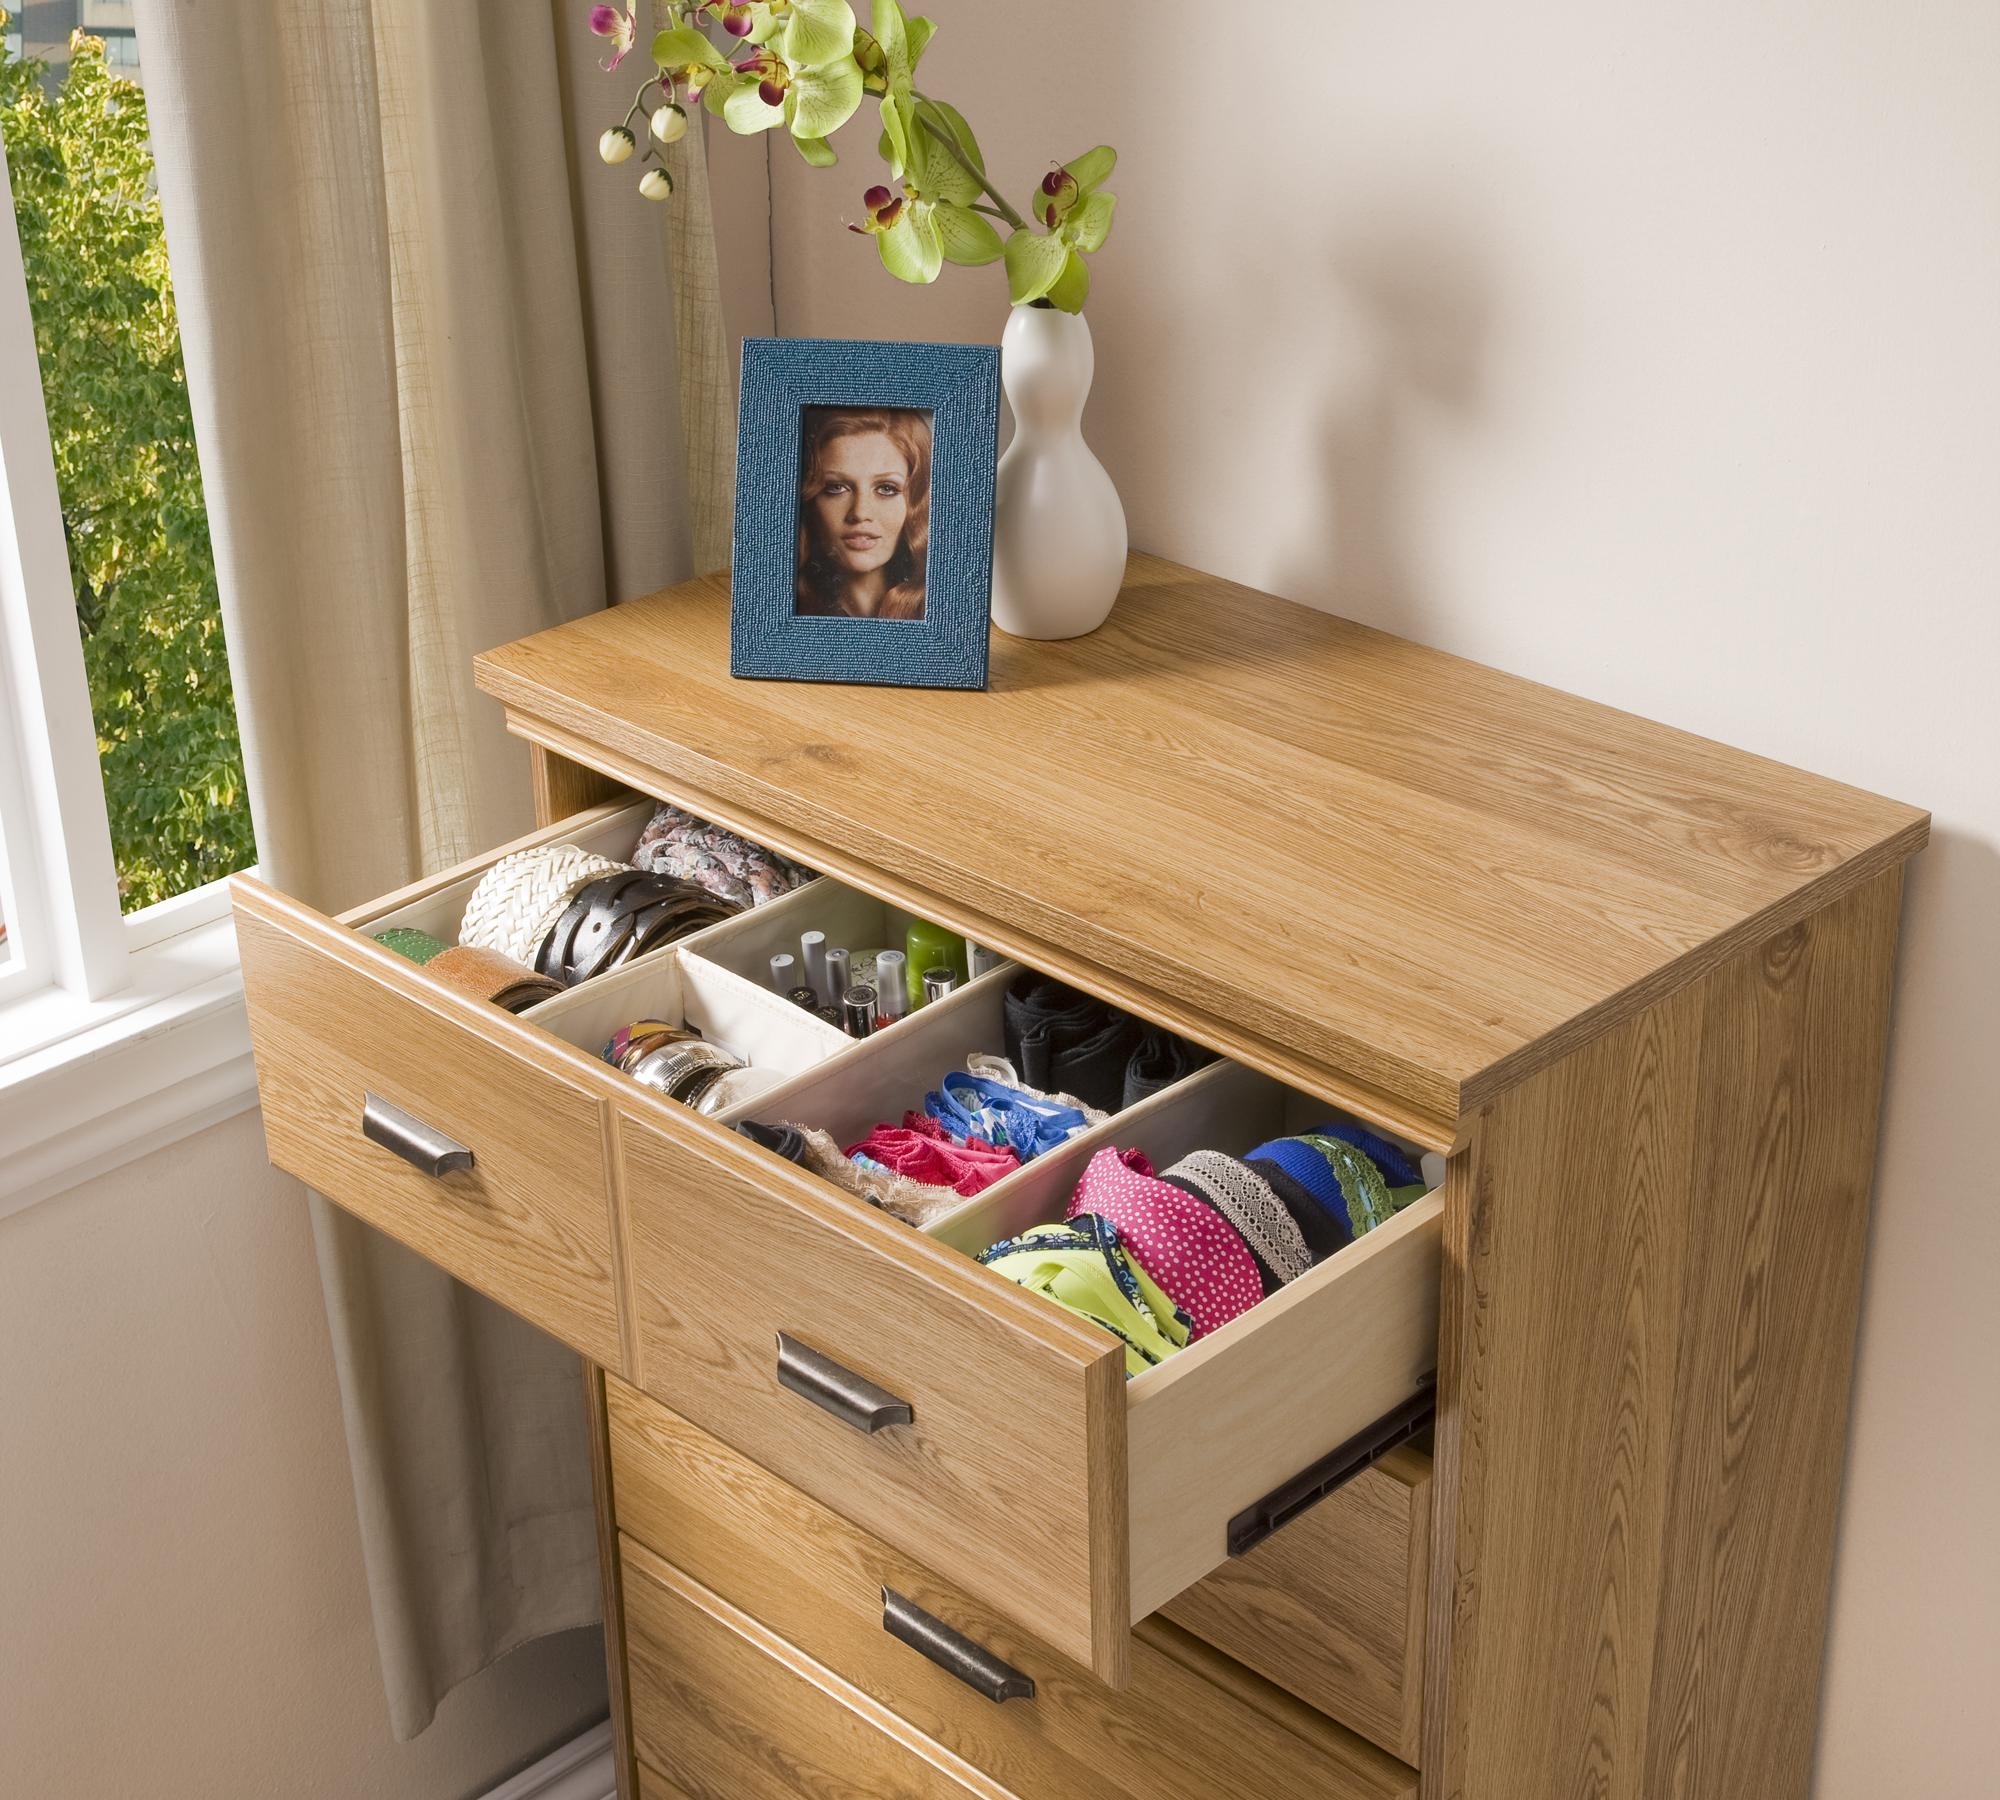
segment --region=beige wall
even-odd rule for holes
[[[50,1800],[137,1794],[153,1800],[453,1800],[475,1795],[604,1714],[600,1634],[580,1631],[530,1646],[449,1697],[431,1730],[408,1746],[392,1743],[378,1674],[337,1394],[302,1189],[268,1168],[255,1110],[0,1222],[0,1793]]]
[[[1237,9],[1184,0],[1102,0],[1085,7],[941,0],[927,88],[962,105],[1018,198],[1047,164],[1105,138],[1121,150],[1119,220],[1090,305],[1099,369],[1088,431],[1123,492],[1136,544],[1935,809],[1937,840],[1913,873],[1839,1564],[1819,1800],[1968,1800],[1994,1792],[1989,1741],[2000,1613],[2000,1185],[1987,1141],[2000,1058],[2000,10],[1985,0],[1597,6],[1300,0]],[[876,173],[864,131],[849,129],[832,172],[776,154],[777,325],[786,335],[994,338],[1005,314],[997,271],[949,271],[936,291],[900,290],[841,226]]]

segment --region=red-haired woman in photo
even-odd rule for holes
[[[795,613],[802,615],[916,620],[924,616],[930,487],[931,427],[927,414],[903,408],[807,408],[803,424]]]

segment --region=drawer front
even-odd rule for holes
[[[994,1278],[976,1264],[778,1161],[633,1120],[620,1130],[639,1384],[698,1424],[847,1517],[930,1562],[978,1597],[1109,1681],[1123,1680],[1130,1612],[1125,1567],[1124,1358],[1117,1340]],[[857,1382],[909,1413],[865,1420],[842,1400]],[[781,1380],[781,1333],[792,1348]]]
[[[628,1385],[607,1383],[614,1507],[625,1540],[672,1550],[676,1568],[1024,1800],[1156,1800],[1163,1791],[1222,1800],[1267,1800],[1267,1796],[1387,1797],[1415,1794],[1413,1772],[1173,1627],[1149,1620],[1133,1636],[1129,1686],[1114,1691],[1048,1650],[1032,1635],[930,1571],[923,1560],[893,1549]],[[885,1627],[885,1589],[916,1610],[918,1631],[957,1673]],[[1033,1692],[995,1701],[1011,1673],[1033,1682]],[[965,1642],[940,1644],[926,1617]]]
[[[498,1009],[447,993],[381,945],[241,876],[234,885],[238,939],[270,1159],[322,1194],[602,1365],[623,1368],[616,1308],[607,1152],[608,1102],[565,1077],[532,1031]],[[423,1143],[409,1143],[414,1124],[471,1153],[470,1166],[430,1172],[363,1130],[372,1095],[381,1134],[423,1160]]]
[[[1431,1458],[1417,1449],[1396,1450],[1240,1558],[1231,1560],[1163,1608],[1165,1616],[1412,1765],[1419,1761],[1431,1502]]]
[[[1005,1800],[991,1785],[770,1635],[667,1563],[625,1540],[620,1543],[633,1737],[644,1792],[684,1800],[790,1800],[869,1796],[869,1800]]]
[[[628,1224],[635,1378],[650,1394],[1115,1686],[1123,1682],[1131,1626],[1226,1562],[1230,1521],[1406,1400],[1436,1363],[1442,1199],[1423,1199],[1263,1304],[1129,1385],[1118,1340],[770,1156],[697,1122],[656,1127],[634,1120],[621,1129],[621,1186]]]

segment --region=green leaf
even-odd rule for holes
[[[1063,275],[1071,251],[1059,239],[1017,229],[1005,241],[1004,258],[1009,281],[1010,298],[1014,304],[1023,304],[1045,296]]]
[[[943,257],[934,221],[927,206],[916,203],[907,206],[895,225],[876,237],[883,266],[897,279],[914,284],[925,284],[935,281],[941,269]]]
[[[912,71],[905,16],[898,0],[873,0],[872,15],[873,34],[884,51],[889,84],[892,90],[908,81]]]
[[[1071,249],[1057,280],[1049,289],[1046,297],[1060,310],[1070,313],[1080,313],[1088,294],[1090,282],[1088,266],[1083,257]]]
[[[1112,172],[1116,162],[1116,151],[1108,145],[1099,145],[1071,162],[1063,166],[1086,193],[1098,187]]]
[[[786,108],[769,106],[761,96],[757,79],[745,76],[733,87],[723,103],[722,114],[730,130],[740,135],[750,135],[779,126],[786,122]]]
[[[824,138],[803,137],[795,135],[793,139],[804,161],[813,167],[831,167],[837,162],[837,155]]]
[[[795,68],[820,68],[852,55],[856,21],[848,0],[795,0],[783,48],[787,60]]]
[[[987,218],[962,206],[941,202],[936,205],[933,216],[943,256],[948,261],[963,266],[982,266],[1002,257],[1003,245],[998,233]]]
[[[653,40],[652,53],[656,65],[663,69],[684,67],[696,64],[713,68],[726,67],[726,61],[701,32],[689,26],[659,32]]]
[[[1094,252],[1101,248],[1109,233],[1117,196],[1097,191],[1088,195],[1077,204],[1063,224],[1063,236],[1078,249],[1087,252]]]
[[[863,77],[851,56],[826,66],[801,70],[795,74],[789,93],[791,130],[795,136],[824,138],[830,136],[854,114],[863,99]]]
[[[879,106],[884,134],[878,151],[894,177],[902,179],[910,162],[909,139],[910,126],[906,113],[908,102],[893,95],[884,97]]]

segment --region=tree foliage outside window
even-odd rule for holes
[[[206,515],[142,90],[108,70],[101,41],[77,34],[61,84],[46,90],[43,63],[11,57],[0,63],[0,112],[29,293],[123,909],[132,911],[250,865],[255,852]]]

